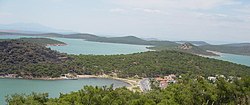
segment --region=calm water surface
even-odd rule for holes
[[[48,47],[52,49],[61,52],[71,54],[89,54],[100,55],[104,55],[123,54],[129,54],[133,53],[149,51],[149,49],[145,48],[149,46],[141,45],[122,44],[112,43],[108,43],[96,42],[86,41],[82,39],[78,39],[60,38],[50,38],[53,39],[58,40],[63,42],[67,44],[66,46],[50,46]],[[23,37],[29,37],[27,38],[34,37],[36,36],[23,36],[7,35],[3,35],[5,36],[0,36],[0,39],[15,39]]]
[[[250,66],[250,56],[246,56],[240,55],[231,54],[221,53],[219,57],[211,57],[217,59],[231,62],[244,65]]]
[[[53,81],[37,80],[33,80],[13,79],[0,79],[0,105],[1,105],[5,103],[4,99],[6,99],[4,97],[9,94],[22,93],[31,94],[29,93],[36,92],[49,93],[49,97],[58,97],[60,93],[68,93],[72,91],[76,91],[82,88],[82,87],[86,85],[99,86],[110,86],[112,83],[116,89],[118,87],[129,86],[129,84],[121,81],[111,79],[97,78],[85,78],[87,79],[69,80],[57,80]]]

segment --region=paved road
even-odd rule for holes
[[[147,78],[142,79],[139,83],[140,87],[140,89],[144,92],[151,90],[150,83],[149,79]]]

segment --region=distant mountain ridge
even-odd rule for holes
[[[40,24],[34,23],[14,23],[12,24],[0,24],[0,31],[3,32],[11,32],[20,33],[33,34],[48,33],[52,32],[54,33],[67,34],[74,33],[73,31],[58,29],[48,27]]]

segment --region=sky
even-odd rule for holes
[[[105,36],[123,36],[132,35],[143,38],[156,38],[162,40],[201,40],[211,42],[250,42],[250,0],[0,0],[0,24],[25,23],[35,23],[59,29],[71,30],[76,32],[89,33]]]

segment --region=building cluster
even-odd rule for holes
[[[209,76],[207,79],[213,82],[214,82],[219,78],[223,78],[228,81],[231,81],[237,79],[242,79],[240,77],[228,76],[227,78],[223,75],[216,75],[214,76]]]
[[[159,87],[162,88],[166,88],[169,84],[176,83],[176,75],[172,74],[171,75],[165,76],[162,78],[163,77],[158,77],[154,79],[159,82]]]

